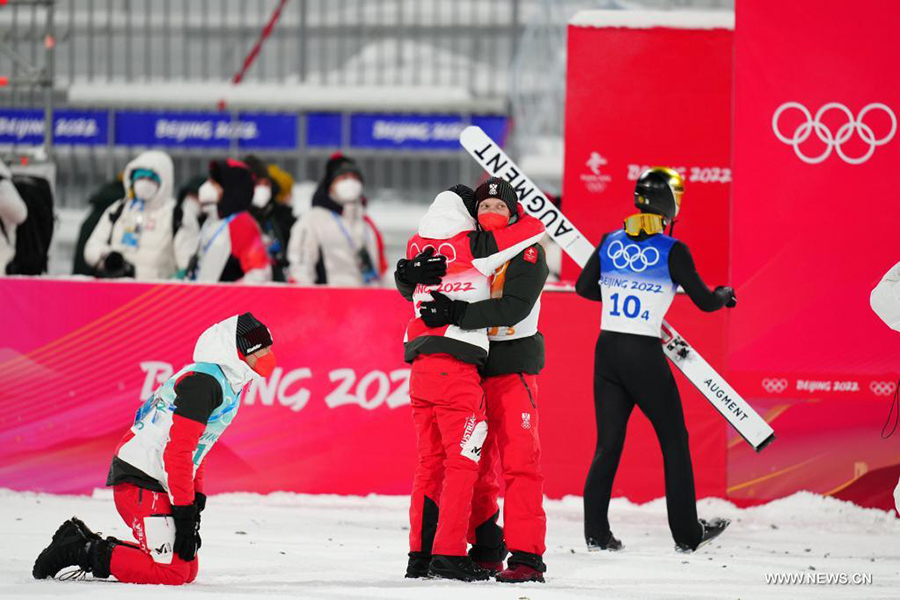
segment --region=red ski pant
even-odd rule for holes
[[[129,484],[119,484],[114,487],[114,501],[120,516],[131,529],[140,547],[129,544],[118,544],[113,550],[109,572],[120,581],[128,583],[180,585],[193,582],[198,574],[199,558],[187,563],[171,550],[174,539],[174,527],[171,517],[171,505],[167,494],[154,492]]]
[[[476,367],[447,355],[420,355],[414,362],[411,370],[410,387],[412,415],[417,437],[417,463],[413,483],[410,511],[410,551],[428,554],[466,556],[466,539],[472,504],[473,487],[478,477],[478,463],[487,431],[484,412],[483,392]]]
[[[475,487],[468,539],[475,544],[475,528],[494,516],[498,510],[498,467],[501,467],[505,485],[503,516],[504,537],[508,549],[513,552],[521,552],[542,556],[545,551],[546,518],[543,508],[543,477],[540,465],[540,446],[538,430],[537,383],[534,375],[516,373],[486,378],[483,382],[488,426],[490,433],[483,452],[478,480]]]

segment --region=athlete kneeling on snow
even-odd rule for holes
[[[682,286],[694,303],[705,312],[736,306],[733,288],[720,286],[711,292],[697,273],[686,244],[662,233],[678,214],[683,193],[682,175],[672,169],[657,167],[644,171],[636,183],[635,204],[641,212],[625,219],[624,228],[605,234],[576,283],[576,292],[587,299],[602,302],[601,332],[595,350],[594,399],[598,432],[596,450],[586,481],[584,495],[585,533],[588,550],[617,550],[623,547],[609,529],[608,510],[613,482],[624,444],[628,418],[636,404],[652,423],[663,453],[666,496],[669,526],[679,551],[690,552],[719,535],[730,522],[724,519],[698,520],[688,436],[680,396],[660,341],[662,321],[674,298],[678,285]]]
[[[118,444],[106,484],[114,487],[115,506],[139,543],[133,544],[109,537],[104,539],[75,517],[60,525],[51,543],[38,557],[33,568],[33,576],[38,579],[54,577],[63,568],[74,565],[98,578],[113,576],[121,582],[132,583],[179,585],[192,582],[197,577],[200,517],[206,503],[203,487],[204,458],[237,414],[244,386],[252,380],[270,375],[275,365],[271,332],[248,312],[213,325],[200,336],[194,350],[193,363],[184,367],[153,393],[137,411],[133,425]]]
[[[473,190],[460,185],[438,195],[406,247],[408,260],[400,260],[395,275],[400,291],[414,302],[415,316],[408,325],[405,340],[405,360],[412,363],[410,390],[412,414],[417,436],[417,462],[410,507],[410,550],[407,577],[436,576],[470,581],[488,579],[489,572],[476,566],[466,552],[473,488],[478,476],[478,464],[488,429],[478,367],[484,364],[488,354],[487,329],[465,330],[454,324],[432,327],[428,323],[444,311],[453,311],[453,304],[422,306],[435,298],[431,292],[440,291],[450,299],[473,302],[490,298],[489,276],[501,265],[539,240],[545,228],[538,220],[520,213],[517,224],[497,231],[475,231],[475,220],[466,207],[464,198],[472,202]],[[408,294],[409,284],[416,284],[412,295]]]
[[[473,545],[468,554],[478,565],[496,574],[499,582],[543,581],[546,521],[543,509],[543,477],[540,466],[536,377],[544,365],[544,343],[542,334],[537,330],[541,294],[549,272],[544,250],[539,243],[526,248],[496,270],[491,280],[491,299],[471,303],[460,300],[451,300],[438,292],[431,293],[435,300],[422,304],[423,318],[428,326],[435,327],[453,324],[467,330],[487,328],[490,342],[488,358],[481,370],[489,432],[481,456],[479,478],[474,489],[468,539]],[[474,202],[467,203],[470,214],[477,219],[482,230],[495,232],[517,221],[518,199],[512,186],[505,180],[491,178],[475,189]],[[497,525],[499,487],[497,469],[501,464],[506,486],[503,529]],[[507,546],[512,553],[505,571],[502,562],[507,554]],[[411,297],[412,284],[402,291]]]

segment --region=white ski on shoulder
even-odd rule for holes
[[[540,190],[489,136],[480,127],[472,125],[464,129],[460,136],[460,143],[465,149],[490,175],[508,180],[515,190],[525,211],[542,221],[547,229],[547,233],[579,266],[584,267],[594,249],[594,245],[544,196]],[[685,375],[688,379],[755,450],[759,452],[775,439],[773,429],[688,343],[664,320],[662,341],[665,354]]]

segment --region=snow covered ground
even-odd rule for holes
[[[231,494],[211,497],[203,521],[200,577],[195,584],[182,588],[133,586],[103,581],[61,582],[32,580],[32,562],[62,521],[75,514],[106,535],[129,535],[116,513],[108,490],[97,491],[92,498],[0,491],[0,598],[219,598],[223,600],[247,598],[443,598],[537,600],[580,598],[625,599],[685,598],[698,599],[897,598],[900,591],[900,519],[887,512],[864,509],[830,498],[801,494],[760,507],[741,510],[722,500],[701,500],[700,516],[726,516],[735,520],[721,540],[690,556],[675,553],[668,533],[663,499],[640,506],[614,499],[611,512],[615,532],[627,546],[618,554],[587,553],[582,543],[581,498],[548,501],[547,583],[512,586],[490,582],[470,584],[447,581],[405,580],[407,521],[407,498]],[[765,574],[798,574],[871,574],[871,585],[768,585]]]

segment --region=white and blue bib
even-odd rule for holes
[[[664,234],[656,234],[640,242],[630,238],[623,229],[608,235],[599,250],[601,265],[600,285],[602,296],[602,330],[656,337],[661,337],[661,323],[675,296],[677,285],[673,282],[669,269],[669,254],[676,240]]]

